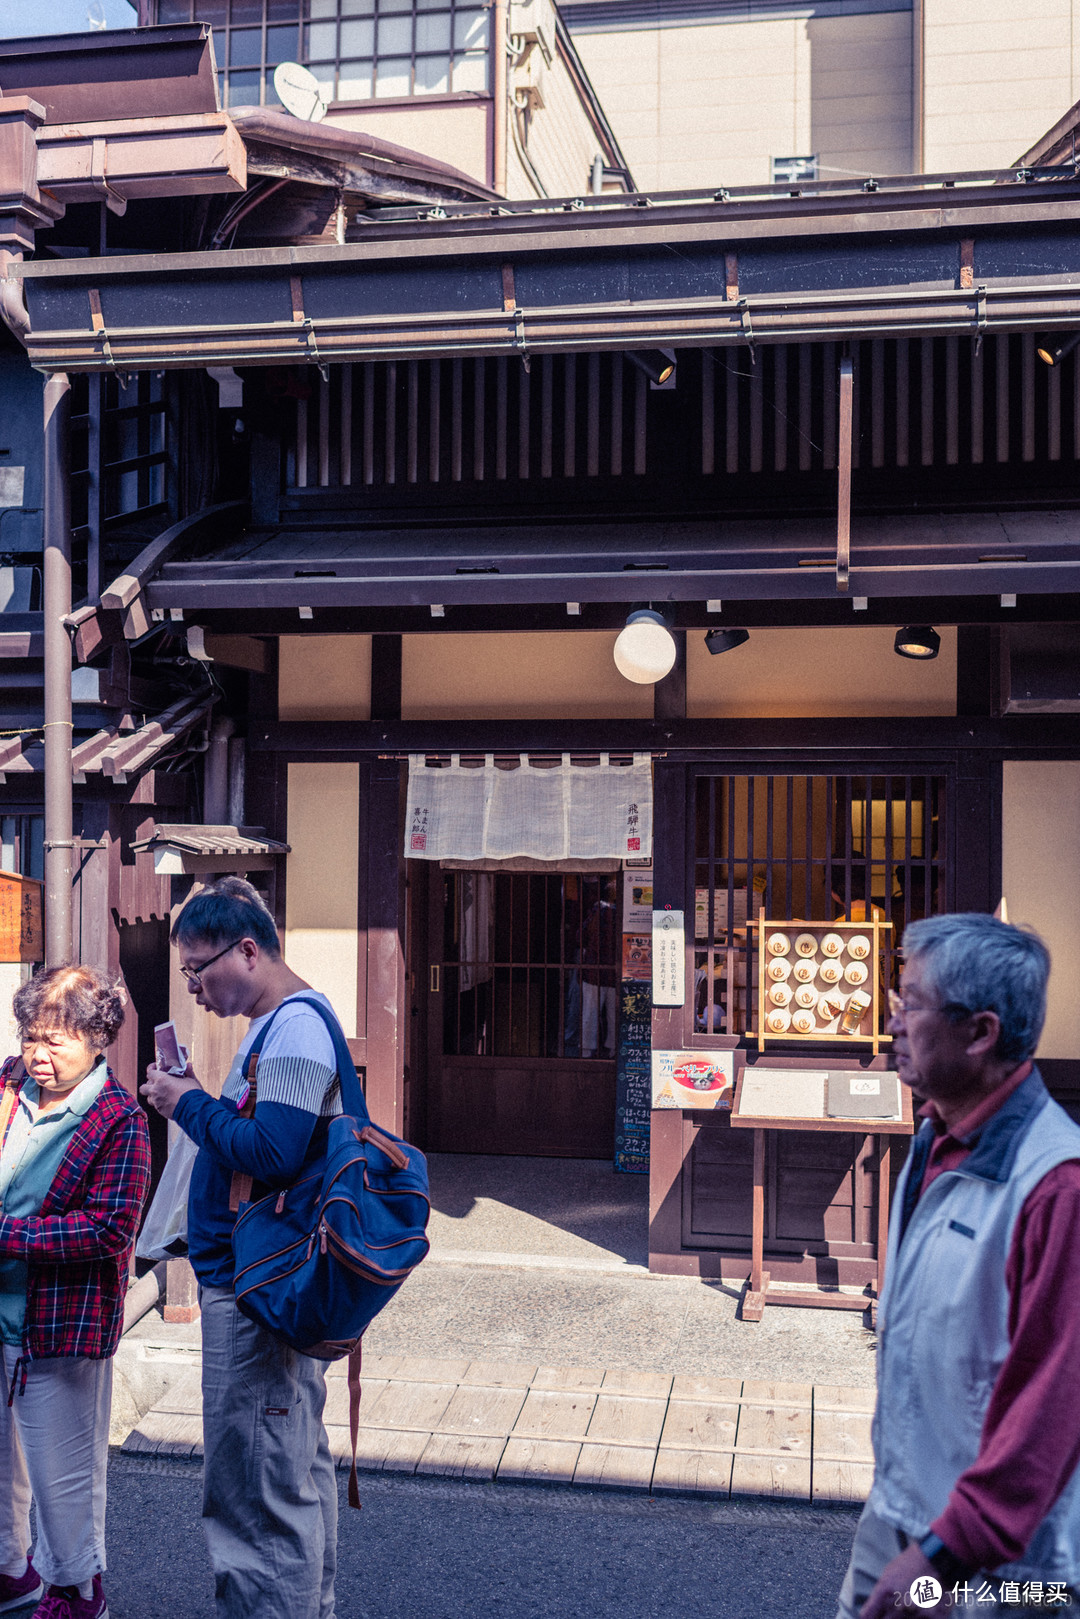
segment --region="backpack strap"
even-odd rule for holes
[[[19,1091],[27,1076],[27,1072],[21,1058],[11,1059],[11,1064],[5,1064],[4,1086],[3,1097],[0,1103],[0,1148],[3,1145],[16,1104]]]
[[[370,1126],[370,1120],[362,1090],[345,1036],[335,1015],[316,998],[305,996],[291,996],[272,1011],[250,1047],[245,1062],[245,1073],[248,1089],[243,1105],[239,1110],[241,1117],[250,1118],[254,1114],[257,1095],[257,1067],[260,1054],[274,1018],[284,1005],[301,1003],[310,1007],[322,1018],[334,1044],[337,1074],[341,1088],[343,1111],[360,1119],[365,1126]],[[237,1213],[241,1203],[250,1201],[253,1177],[245,1172],[234,1171],[231,1179],[229,1206],[230,1212]]]

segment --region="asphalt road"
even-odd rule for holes
[[[717,1503],[613,1493],[371,1475],[361,1477],[363,1509],[359,1515],[346,1507],[342,1474],[342,1504],[337,1609],[339,1619],[782,1619],[834,1619],[836,1595],[847,1561],[857,1513],[753,1503]],[[109,1474],[107,1595],[112,1619],[213,1619],[212,1587],[200,1528],[201,1466],[114,1456]]]

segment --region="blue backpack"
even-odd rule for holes
[[[301,1000],[321,1016],[334,1042],[344,1113],[329,1120],[324,1160],[287,1188],[241,1206],[233,1232],[235,1302],[245,1315],[304,1355],[335,1360],[349,1354],[353,1466],[349,1501],[359,1506],[355,1472],[359,1395],[359,1344],[364,1330],[430,1250],[425,1230],[430,1210],[426,1159],[416,1148],[372,1124],[347,1043],[336,1018],[318,1000],[292,996],[289,1005]],[[250,1049],[245,1066],[250,1091],[244,1112],[253,1111],[258,1057],[273,1019],[272,1013]]]

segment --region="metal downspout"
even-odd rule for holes
[[[43,575],[45,696],[44,701],[45,802],[44,856],[45,878],[45,955],[47,967],[65,964],[72,959],[72,873],[73,863],[71,646],[63,620],[72,607],[69,469],[71,400],[69,377],[62,372],[48,376],[44,390],[44,544]]]
[[[493,0],[493,28],[492,32],[493,74],[492,82],[493,100],[493,190],[502,196],[506,195],[507,177],[508,127],[511,111],[509,100],[508,69],[508,0]]]

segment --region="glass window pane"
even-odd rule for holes
[[[267,0],[267,21],[294,21],[301,15],[301,0]]]
[[[488,40],[488,20],[486,11],[457,11],[454,20],[454,44],[456,50],[486,48]]]
[[[230,21],[233,26],[248,23],[261,23],[263,16],[263,0],[231,0],[230,11]]]
[[[479,52],[464,56],[454,57],[452,87],[455,92],[465,91],[486,92],[488,87],[487,76],[487,53]]]
[[[413,8],[412,0],[380,0],[379,9],[380,15],[385,15],[390,13],[411,12]]]
[[[243,105],[259,105],[260,96],[261,74],[257,72],[230,73],[229,80],[228,105],[233,108]]]
[[[199,7],[199,15],[198,20],[209,23],[215,28],[223,28],[226,21],[226,7],[225,0],[206,0]],[[219,37],[216,46],[223,54],[224,42]]]
[[[324,68],[320,70],[324,74],[329,73],[329,77],[317,78],[319,93],[322,100],[329,105],[335,99],[335,89],[332,69]]]
[[[371,20],[342,22],[340,31],[341,35],[341,55],[351,57],[369,57],[373,52],[373,42],[374,24]]]
[[[415,94],[441,94],[449,91],[449,58],[445,56],[437,57],[418,57],[415,69]]]
[[[341,0],[341,16],[370,16],[374,14],[375,7],[374,0]]]
[[[380,97],[407,97],[411,92],[411,64],[407,58],[396,60],[379,60],[376,87],[376,95]]]
[[[385,19],[380,17],[378,27],[378,53],[380,57],[411,52],[412,47],[412,17],[392,18]]]
[[[338,100],[355,100],[370,99],[372,95],[372,64],[368,62],[341,63],[337,95]]]
[[[308,15],[313,19],[336,18],[337,14],[337,0],[309,0],[308,9]]]
[[[446,0],[416,0],[416,9],[419,11],[442,10],[449,10]]]
[[[296,25],[268,28],[266,39],[266,59],[268,63],[274,64],[285,61],[291,61],[296,58],[298,45],[298,30]]]
[[[158,23],[163,24],[168,24],[191,21],[191,0],[159,0],[158,15]]]
[[[307,43],[306,54],[309,60],[333,60],[337,55],[337,23],[321,23],[310,26],[307,30]]]
[[[450,17],[447,13],[418,16],[416,22],[416,41],[415,48],[417,52],[448,52],[450,48]]]
[[[261,62],[262,34],[261,29],[230,30],[229,41],[229,67],[257,65]]]

